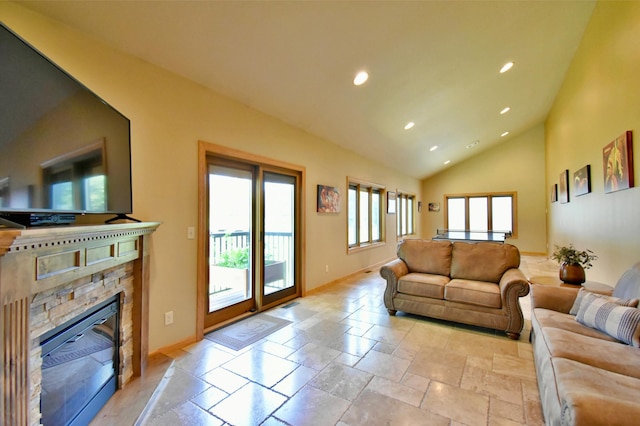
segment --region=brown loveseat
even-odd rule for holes
[[[518,298],[529,294],[529,285],[523,273],[519,270],[520,254],[518,248],[509,244],[485,243],[473,243],[408,239],[399,244],[397,252],[399,258],[381,267],[380,274],[388,281],[383,300],[389,313],[393,315],[400,311],[505,331],[510,338],[518,339],[524,324],[524,319]]]
[[[532,285],[532,339],[537,378],[546,425],[636,425],[640,420],[640,326],[640,310],[636,308],[640,294],[640,262],[624,273],[613,290],[613,299],[586,295],[586,290]],[[631,345],[621,341],[628,340]]]

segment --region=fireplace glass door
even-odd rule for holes
[[[77,320],[73,320],[44,335],[41,342],[42,354],[42,363],[41,422],[44,426],[53,425],[87,425],[117,389],[117,381],[118,351],[117,346],[119,330],[118,322],[119,298],[116,297],[92,309]]]

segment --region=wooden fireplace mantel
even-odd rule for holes
[[[30,306],[32,297],[39,293],[128,262],[133,262],[133,376],[141,375],[145,368],[148,354],[149,264],[148,237],[160,226],[158,222],[34,228],[21,230],[11,229],[0,229],[0,298],[2,309],[0,316],[0,351],[3,365],[0,369],[0,376],[3,396],[0,400],[0,424],[30,424],[30,400],[31,396],[30,363],[31,341],[37,336],[30,326]]]

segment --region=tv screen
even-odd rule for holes
[[[132,212],[130,136],[130,124],[129,120],[7,28],[0,22],[0,216],[22,213],[103,213],[124,214]]]

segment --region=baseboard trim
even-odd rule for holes
[[[381,261],[364,268],[355,271],[351,273],[323,284],[307,291],[305,295],[309,295],[331,287],[344,280],[367,271],[378,271],[382,266],[391,261],[397,257],[393,257],[386,260]]]

